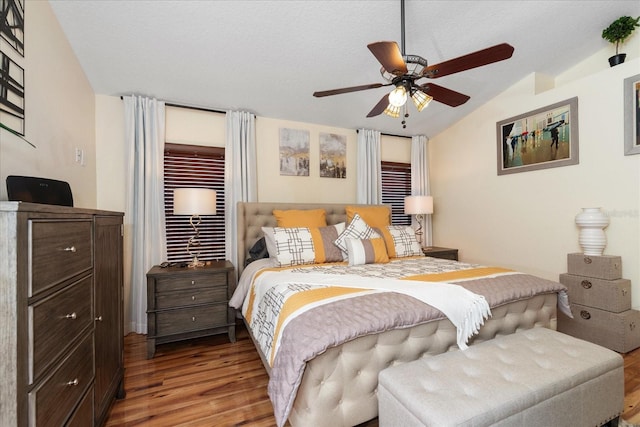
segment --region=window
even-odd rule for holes
[[[406,163],[383,162],[381,162],[382,200],[383,204],[391,205],[392,209],[392,223],[395,225],[411,225],[411,216],[404,214],[404,197],[411,195],[411,165]]]
[[[164,157],[164,191],[167,243],[167,261],[172,262],[189,262],[192,258],[186,250],[188,239],[194,235],[193,229],[189,222],[189,216],[173,216],[173,189],[183,187],[209,188],[216,191],[216,215],[201,217],[201,222],[198,226],[200,247],[192,250],[195,255],[198,251],[198,258],[202,260],[225,259],[224,161],[224,148],[177,144],[166,143]]]

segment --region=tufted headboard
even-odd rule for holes
[[[277,226],[277,222],[272,213],[274,209],[284,210],[293,209],[325,209],[326,213],[326,221],[328,225],[332,225],[342,222],[346,222],[346,206],[359,206],[358,204],[350,203],[337,204],[291,203],[263,202],[238,202],[237,209],[237,237],[238,275],[243,271],[245,259],[248,257],[248,251],[263,234],[261,227],[273,227]]]

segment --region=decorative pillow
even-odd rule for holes
[[[249,257],[245,261],[245,267],[252,262],[264,258],[269,258],[269,254],[267,249],[265,237],[261,237],[252,247],[249,251]]]
[[[380,238],[381,236],[377,233],[356,213],[351,221],[344,231],[339,236],[334,243],[343,251],[344,259],[347,260],[347,247],[345,241],[346,238],[361,239]]]
[[[278,227],[323,227],[327,226],[326,219],[326,213],[324,209],[314,209],[310,210],[273,210],[273,214],[277,221]]]
[[[275,260],[278,266],[295,265],[334,262],[344,261],[341,250],[332,243],[343,231],[345,227],[344,222],[331,226],[310,228],[306,227],[262,227],[265,237],[267,248],[271,258]]]
[[[418,256],[423,255],[420,245],[417,241],[415,236],[415,232],[410,226],[388,226],[381,228],[376,228],[375,231],[382,235],[386,244],[388,256],[391,258],[399,257]]]
[[[385,227],[391,225],[391,212],[389,207],[383,206],[347,206],[346,209],[347,219],[347,223],[350,223],[357,213],[370,227]]]
[[[385,263],[389,262],[389,258],[386,249],[385,241],[381,238],[365,239],[356,239],[348,238],[345,239],[347,248],[348,258],[348,262],[349,266],[376,263]]]

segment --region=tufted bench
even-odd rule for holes
[[[624,388],[623,359],[619,354],[600,346],[545,328],[533,328],[477,344],[464,351],[453,351],[384,369],[378,377],[379,427],[402,426],[521,426],[533,427],[566,426],[586,427],[607,424],[617,426],[618,416],[623,410]]]

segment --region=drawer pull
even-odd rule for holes
[[[581,283],[582,287],[585,289],[590,289],[592,287],[592,283],[591,282],[587,280],[583,280]]]
[[[191,320],[193,321],[191,322],[195,322],[196,321],[196,317],[194,315]]]
[[[96,316],[95,321],[97,321],[102,322],[103,318],[101,315],[97,317]]]
[[[191,297],[192,301],[195,301],[196,299],[195,295],[194,295]]]
[[[70,314],[68,314],[64,317],[68,319],[75,320],[77,318],[77,314],[74,312]]]
[[[72,246],[64,248],[64,251],[69,252],[75,253],[76,252],[76,248],[75,246]]]
[[[69,381],[65,384],[68,386],[76,386],[80,383],[79,382],[77,378],[71,381]]]
[[[583,319],[587,320],[591,318],[591,316],[589,312],[585,310],[581,310],[580,314]]]
[[[195,285],[195,280],[191,280],[191,284],[194,285]]]

